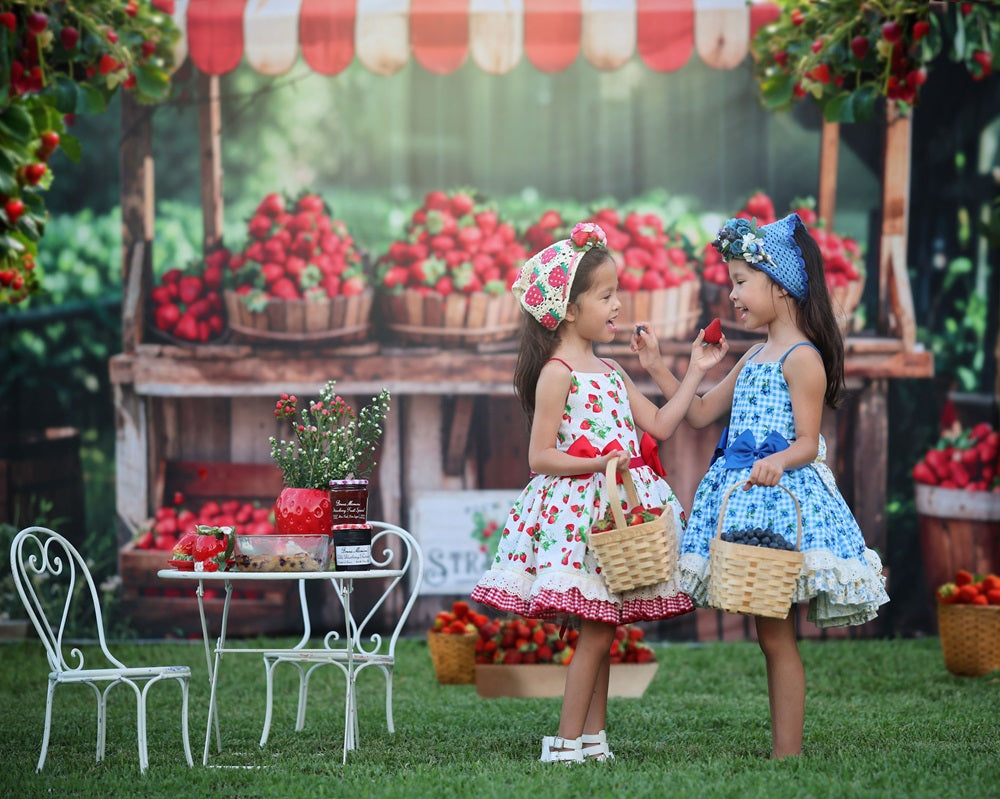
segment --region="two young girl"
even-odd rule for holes
[[[593,344],[613,341],[618,310],[616,267],[597,225],[577,225],[570,239],[556,243],[526,262],[513,289],[527,315],[515,375],[515,389],[530,419],[529,464],[535,475],[513,506],[494,562],[472,593],[473,600],[528,617],[575,617],[581,632],[568,670],[557,736],[543,738],[541,759],[546,762],[612,758],[605,734],[610,647],[617,624],[674,617],[706,602],[709,584],[708,545],[723,510],[726,528],[772,527],[794,543],[797,525],[791,498],[783,491],[767,490],[781,481],[801,503],[805,561],[794,601],[810,603],[809,618],[821,626],[864,623],[887,601],[879,560],[865,542],[824,461],[826,447],[819,433],[823,403],[836,406],[843,382],[843,346],[826,289],[819,249],[795,214],[758,230],[747,220],[729,219],[714,243],[729,263],[733,301],[748,329],[767,327],[766,343],[750,349],[722,381],[700,398],[694,394],[704,375],[728,352],[727,342],[708,346],[699,332],[683,381],[678,381],[661,362],[654,335],[638,327],[631,346],[668,402],[660,409],[640,393],[618,364],[596,357]],[[630,469],[643,505],[673,512],[681,534],[680,591],[675,580],[620,595],[609,593],[586,541],[592,528],[608,511],[604,471],[612,460],[619,470]],[[805,681],[791,614],[784,620],[756,618],[758,639],[766,660],[772,724],[772,757],[800,753],[804,713]],[[686,529],[678,501],[660,474],[658,458],[643,459],[637,428],[661,441],[671,435],[683,417],[695,428],[709,424],[730,411],[725,449],[700,483]],[[743,484],[724,504],[722,499],[733,484]]]

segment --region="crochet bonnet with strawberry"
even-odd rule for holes
[[[800,302],[808,295],[808,278],[801,250],[794,237],[795,229],[805,226],[798,214],[792,213],[784,218],[757,228],[756,219],[730,218],[721,228],[712,244],[726,260],[742,259],[752,266],[766,273]]]
[[[595,246],[606,247],[606,236],[601,227],[594,223],[578,223],[572,230],[570,238],[558,241],[536,254],[523,265],[512,289],[521,306],[545,328],[553,330],[563,321],[569,301],[571,287],[578,264],[585,253]]]

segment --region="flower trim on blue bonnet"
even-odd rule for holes
[[[757,228],[756,219],[732,218],[727,220],[712,243],[726,261],[742,259],[752,266],[766,273],[801,303],[808,294],[808,278],[801,250],[794,237],[797,226],[805,227],[799,216],[794,213],[772,223]]]

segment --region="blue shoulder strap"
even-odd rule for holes
[[[804,341],[794,345],[786,351],[780,359],[779,363],[783,364],[785,360],[792,351],[798,347],[804,345],[809,346],[816,350],[822,357],[822,353],[820,351],[815,345],[808,341]]]

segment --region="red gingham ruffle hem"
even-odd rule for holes
[[[530,601],[500,589],[477,586],[471,594],[472,600],[505,612],[513,613],[529,618],[555,619],[568,615],[613,624],[625,624],[643,621],[654,621],[672,618],[693,611],[694,607],[689,597],[682,592],[672,596],[628,600],[620,604],[605,600],[588,600],[575,588],[567,592],[543,591],[531,597]]]

